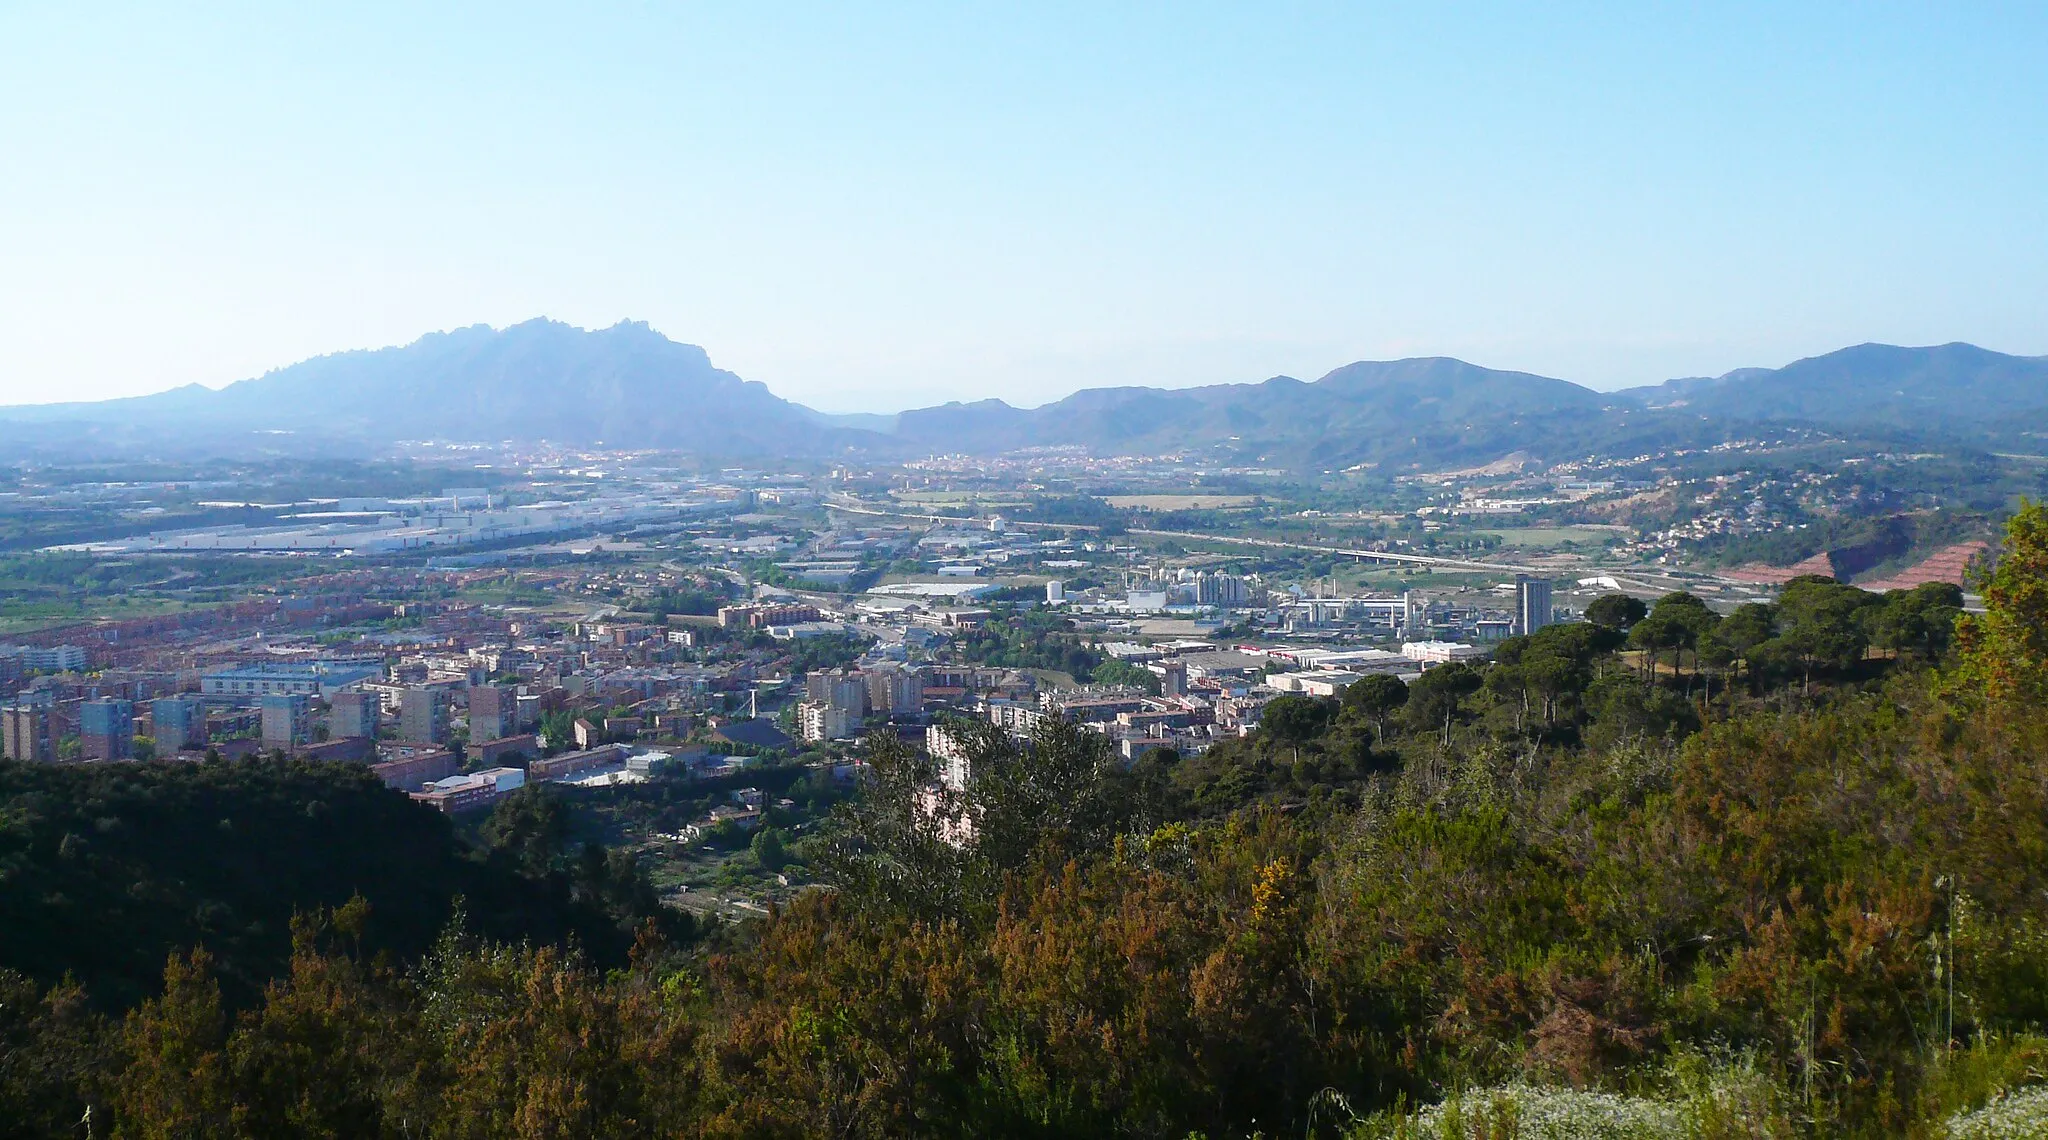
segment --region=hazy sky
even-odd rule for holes
[[[476,6],[259,4],[177,9],[0,1],[0,402],[130,395],[196,381],[216,386],[321,352],[406,342],[427,330],[545,315],[591,327],[638,318],[784,395],[833,412],[992,396],[1034,405],[1086,386],[1313,377],[1352,359],[1444,354],[1611,387],[1788,360],[1860,341],[1972,341],[2004,351],[2048,354],[2048,10],[2039,5],[1716,5],[1712,15],[1661,6],[1033,5]]]

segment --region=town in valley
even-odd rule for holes
[[[0,655],[6,757],[30,761],[227,760],[266,756],[364,765],[384,783],[441,812],[472,818],[523,785],[559,785],[588,835],[635,851],[671,903],[708,916],[741,917],[806,888],[805,840],[859,782],[865,741],[882,732],[926,752],[956,790],[973,777],[959,725],[989,725],[1026,742],[1052,717],[1103,735],[1126,763],[1160,749],[1185,758],[1255,731],[1269,702],[1288,694],[1334,699],[1375,673],[1411,682],[1437,665],[1484,661],[1499,643],[1582,617],[1598,597],[1689,595],[1722,612],[1761,601],[1801,574],[1839,578],[1878,592],[1966,580],[1993,531],[1979,500],[2040,479],[2041,466],[2023,458],[1959,482],[1953,455],[1883,453],[1826,461],[1808,432],[1702,449],[1544,463],[1524,455],[1446,471],[1298,470],[1217,464],[1198,454],[1098,456],[1074,447],[876,463],[712,466],[672,452],[416,443],[374,461],[75,465],[24,462],[6,474],[0,525],[12,533]]]

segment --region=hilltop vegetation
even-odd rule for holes
[[[476,929],[501,939],[574,940],[599,961],[623,961],[635,925],[657,911],[636,899],[630,871],[604,863],[587,870],[569,843],[560,809],[542,789],[526,793],[500,809],[480,846],[463,842],[447,819],[386,788],[361,765],[253,761],[248,763],[77,765],[0,763],[0,964],[46,986],[69,977],[104,1008],[124,1009],[157,989],[166,955],[202,944],[232,999],[250,1001],[288,965],[292,916],[361,899],[378,916],[361,949],[414,961],[432,945],[459,904]]]
[[[1504,645],[1498,664],[1435,668],[1415,686],[1358,685],[1340,702],[1280,700],[1254,736],[1187,761],[1162,753],[1122,766],[1098,737],[1056,725],[1023,750],[990,729],[972,740],[978,776],[967,797],[930,797],[931,759],[885,737],[870,743],[873,777],[810,857],[836,887],[698,944],[647,927],[621,968],[537,934],[511,943],[454,922],[421,958],[373,953],[382,905],[303,896],[287,968],[255,999],[223,995],[215,946],[171,953],[160,991],[119,1016],[100,1018],[72,984],[10,976],[0,1019],[0,1116],[17,1135],[63,1135],[88,1104],[121,1135],[154,1136],[1254,1136],[1584,1135],[1869,1137],[2040,1133],[2048,1035],[2048,860],[2048,512],[2029,505],[2012,520],[1984,615],[1958,616],[1953,593],[1930,589],[1880,600],[1818,578],[1796,583],[1777,604],[1718,617],[1682,594],[1650,607],[1603,601],[1587,622]],[[547,835],[540,818],[492,834]]]

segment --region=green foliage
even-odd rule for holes
[[[1960,1113],[1945,1122],[1945,1134],[1952,1140],[2005,1140],[2012,1137],[2040,1136],[2048,1133],[2048,1086],[2035,1086],[2008,1093],[2003,1091],[1984,1106],[1965,1113]]]
[[[524,873],[533,876],[543,876],[553,870],[565,854],[569,835],[569,816],[557,792],[542,785],[526,785],[507,795],[493,807],[479,833],[489,849],[515,865]]]
[[[1510,638],[1496,648],[1494,664],[1485,672],[1485,686],[1499,697],[1517,705],[1517,726],[1525,725],[1531,713],[1531,696],[1541,702],[1536,709],[1544,726],[1553,726],[1562,718],[1574,724],[1584,715],[1582,697],[1592,683],[1600,661],[1622,641],[1622,634],[1615,628],[1587,623],[1546,626],[1528,637]]]
[[[755,833],[750,845],[750,851],[760,866],[770,871],[778,871],[788,864],[789,858],[781,831],[775,828],[765,827]]]
[[[864,742],[869,773],[861,795],[836,809],[817,863],[847,897],[864,905],[905,912],[930,921],[985,917],[1006,877],[1037,857],[1061,853],[1094,858],[1114,847],[1117,837],[1160,818],[1163,793],[1157,782],[1162,759],[1124,769],[1103,737],[1061,721],[1048,721],[1029,742],[1021,744],[987,723],[960,721],[947,726],[970,758],[971,782],[964,790],[940,786],[936,762],[889,734],[877,734]]]
[[[1714,627],[1706,652],[1727,661],[1745,658],[1760,646],[1776,637],[1778,633],[1777,610],[1772,605],[1758,603],[1747,603],[1739,607]]]
[[[643,939],[631,969],[606,977],[572,953],[482,944],[452,927],[416,975],[405,975],[352,949],[343,910],[295,920],[290,971],[266,990],[259,1005],[237,1018],[226,1017],[206,954],[171,958],[161,995],[131,1012],[117,1037],[130,1058],[107,1088],[93,1121],[114,1135],[151,1137],[398,1136],[611,1136],[675,1134],[700,1101],[690,1086],[694,984],[668,966],[659,942]]]
[[[1353,684],[1345,691],[1342,703],[1343,712],[1372,724],[1377,739],[1383,741],[1386,727],[1392,715],[1407,703],[1410,694],[1406,683],[1391,674],[1375,673],[1366,676]]]
[[[19,974],[0,968],[0,1138],[61,1136],[83,1117],[89,1092],[101,1075],[119,1068],[103,1022],[90,1011],[83,989],[68,980],[45,989]]]
[[[1696,730],[1699,716],[1694,708],[1678,694],[1643,678],[1611,670],[1598,674],[1579,698],[1594,727],[1588,738],[1597,745],[1638,744],[1679,739]]]
[[[826,671],[850,665],[857,660],[871,642],[869,638],[853,635],[829,634],[824,636],[794,639],[786,645],[785,650],[789,658],[789,669],[794,673]]]
[[[1640,600],[1625,594],[1606,594],[1589,603],[1585,611],[1587,621],[1603,627],[1625,631],[1644,618],[1649,610]]]
[[[1883,605],[1875,609],[1869,625],[1872,645],[1898,654],[1908,654],[1929,662],[1937,660],[1946,652],[1963,606],[1963,594],[1959,587],[1946,583],[1927,583],[1912,589],[1887,595]]]
[[[1402,1115],[1369,1122],[1351,1132],[1359,1140],[1436,1140],[1440,1138],[1507,1137],[1526,1140],[1690,1140],[1696,1133],[1681,1107],[1650,1098],[1621,1096],[1610,1093],[1516,1085],[1457,1093],[1411,1117]]]
[[[1113,536],[1125,533],[1124,514],[1103,499],[1091,496],[1046,496],[1035,499],[1029,506],[1019,513],[1019,517],[1028,521],[1089,526],[1097,528],[1105,535]]]
[[[1796,661],[1808,681],[1817,669],[1839,673],[1854,667],[1869,646],[1868,621],[1865,612],[1885,605],[1880,597],[1822,576],[1800,576],[1782,588],[1777,604],[1779,636],[1757,650],[1761,654]]]
[[[1464,699],[1479,691],[1484,682],[1480,672],[1463,663],[1450,663],[1427,670],[1410,688],[1410,698],[1405,708],[1410,724],[1420,731],[1441,730],[1444,742],[1448,746],[1451,730],[1463,710]]]
[[[1263,710],[1260,722],[1261,730],[1279,741],[1297,745],[1318,735],[1331,720],[1333,711],[1332,703],[1314,697],[1290,694],[1275,698]]]
[[[544,739],[544,751],[550,755],[576,747],[574,731],[575,713],[565,708],[542,713],[539,725],[539,733]]]
[[[1162,682],[1159,676],[1148,669],[1119,659],[1107,658],[1092,666],[1087,676],[1092,683],[1137,688],[1156,695],[1162,690]]]
[[[232,1002],[248,1001],[287,960],[289,919],[295,910],[340,905],[355,894],[367,898],[380,914],[378,947],[408,957],[422,952],[447,920],[456,896],[467,898],[475,922],[492,936],[557,941],[573,935],[606,960],[620,957],[637,916],[616,916],[577,896],[568,874],[549,875],[526,850],[471,851],[441,815],[385,788],[362,766],[256,761],[246,763],[67,765],[0,763],[0,964],[48,985],[72,977],[100,1004],[123,1009],[154,988],[166,953],[203,944]]]
[[[1984,510],[1999,511],[2033,481],[2025,470],[1995,461],[1983,462],[1886,464],[1881,471],[1865,469],[1857,478],[1881,485],[1896,494],[1966,505],[1969,509],[1942,509],[1907,515],[1837,515],[1805,512],[1790,498],[1776,506],[1789,515],[1804,518],[1801,526],[1744,535],[1713,536],[1699,543],[1699,550],[1723,566],[1760,563],[1788,567],[1821,552],[1837,552],[1850,564],[1837,566],[1846,573],[1860,574],[1880,566],[1910,560],[1914,551],[1924,552],[1985,535],[1992,523]],[[1814,461],[1788,469],[1841,477],[1841,471],[1829,472],[1830,458],[1818,455]]]
[[[1977,694],[1996,711],[2048,705],[2048,504],[2024,500],[2008,525],[1996,568],[1980,584],[1988,612],[1963,618],[1955,629],[1964,691]]]
[[[1661,598],[1646,615],[1628,629],[1628,644],[1644,650],[1654,678],[1661,651],[1668,649],[1674,652],[1673,673],[1678,673],[1682,667],[1684,651],[1691,650],[1697,652],[1703,639],[1709,637],[1720,618],[1690,593],[1676,592]]]
[[[1045,669],[1067,673],[1084,682],[1092,677],[1094,669],[1106,662],[1103,656],[1086,645],[1072,630],[1072,621],[1051,611],[1027,609],[1006,614],[975,629],[961,631],[953,643],[953,652],[962,660],[976,664],[1023,669]]]
[[[731,603],[730,584],[720,580],[710,580],[683,588],[663,588],[658,590],[643,604],[659,623],[671,615],[709,616],[716,613],[718,609]]]

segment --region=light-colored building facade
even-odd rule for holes
[[[179,696],[154,699],[150,706],[153,743],[158,756],[166,756],[185,749],[205,745],[207,738],[204,703],[196,698]]]
[[[956,730],[945,724],[933,724],[926,729],[926,746],[929,753],[939,764],[940,779],[947,787],[957,791],[966,789],[972,781],[974,760],[968,749],[965,738]]]
[[[261,698],[261,729],[264,748],[290,751],[311,742],[312,736],[311,697],[300,693],[272,693]]]
[[[471,686],[468,693],[470,740],[475,741],[496,740],[513,734],[516,727],[516,692],[510,688],[491,685]]]
[[[806,698],[810,703],[832,705],[845,710],[857,718],[865,715],[868,707],[868,686],[866,676],[857,672],[812,672],[805,677]]]
[[[4,756],[12,761],[50,762],[55,756],[51,727],[51,711],[46,704],[24,702],[0,708],[0,738],[4,738]]]
[[[256,698],[277,693],[325,696],[352,684],[382,675],[382,664],[370,661],[319,662],[263,664],[211,671],[201,676],[202,693],[209,696]]]
[[[502,767],[482,770],[471,774],[451,776],[428,783],[423,791],[410,793],[412,798],[447,814],[489,806],[505,795],[525,785],[527,773],[517,768]]]
[[[382,703],[378,693],[360,690],[349,690],[334,694],[329,699],[329,738],[334,739],[373,739],[377,737]]]
[[[88,659],[84,648],[74,645],[61,645],[49,647],[23,646],[14,648],[11,652],[18,660],[23,670],[48,673],[81,671],[86,668]]]
[[[1525,637],[1553,623],[1552,583],[1548,580],[1522,576],[1516,579],[1517,633]]]
[[[844,707],[835,704],[806,701],[798,706],[797,719],[800,736],[804,741],[815,742],[848,738],[859,721]]]
[[[134,724],[133,707],[130,701],[104,698],[84,702],[80,707],[80,756],[89,760],[125,760],[133,757]]]
[[[408,742],[439,745],[447,740],[447,708],[444,694],[439,690],[414,686],[405,690],[401,697],[400,708],[400,737]]]
[[[918,673],[908,668],[875,669],[865,673],[868,712],[885,716],[907,715],[921,711],[923,704],[923,682]]]

